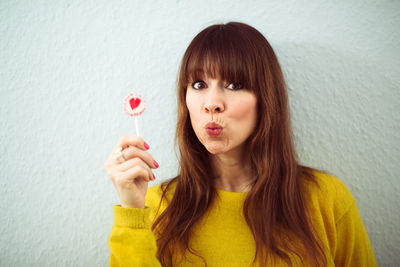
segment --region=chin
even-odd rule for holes
[[[199,140],[209,153],[210,153],[214,155],[221,154],[227,152],[230,148],[230,143],[228,138],[224,137],[223,136],[218,138],[210,137],[206,134],[203,134],[199,139]]]
[[[215,155],[221,154],[225,152],[225,151],[218,149],[211,149],[206,147],[207,151],[212,154]]]
[[[216,143],[212,142],[214,143],[203,144],[205,148],[206,148],[208,152],[215,155],[224,153],[228,151],[229,150],[227,146],[223,144],[215,142]]]

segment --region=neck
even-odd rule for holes
[[[243,154],[241,149],[237,149],[227,153],[216,155],[212,155],[212,164],[216,171],[217,176],[215,182],[215,186],[220,189],[233,192],[248,192],[251,188],[251,183],[253,180],[251,168],[249,161]]]

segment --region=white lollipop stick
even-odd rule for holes
[[[136,135],[140,137],[137,116],[143,113],[145,108],[145,103],[141,96],[136,94],[130,93],[124,100],[124,109],[125,113],[131,116],[135,116],[135,119]]]
[[[139,131],[138,120],[136,115],[135,117],[135,121],[136,131],[136,135],[139,136],[140,136]]]

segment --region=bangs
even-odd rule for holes
[[[251,90],[254,88],[254,78],[255,68],[255,55],[252,55],[250,51],[255,49],[248,49],[251,44],[250,40],[246,40],[243,36],[234,31],[230,31],[227,27],[223,28],[219,27],[211,31],[197,35],[188,48],[187,53],[182,75],[184,85],[208,77],[214,79],[219,79],[223,81],[239,83],[246,89]]]

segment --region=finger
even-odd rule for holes
[[[120,164],[115,166],[115,170],[118,172],[124,172],[136,166],[140,166],[149,168],[149,166],[141,159],[137,157],[135,157],[133,158],[128,160]]]
[[[139,136],[133,135],[125,135],[127,136],[122,136],[118,142],[116,147],[114,148],[116,149],[120,147],[121,147],[124,149],[130,146],[134,146],[141,149],[141,150],[145,150],[149,149],[149,147],[145,141]]]
[[[155,169],[159,167],[158,163],[157,163],[151,155],[147,152],[135,147],[130,147],[122,151],[122,155],[125,160],[127,161],[133,158],[137,157],[141,159],[143,161],[151,168],[155,168]]]
[[[106,170],[113,167],[113,166],[121,164],[121,163],[126,161],[125,157],[124,157],[122,148],[121,147],[117,147],[119,148],[113,150],[113,152],[109,154],[108,158],[105,163],[104,166],[104,167]],[[121,152],[122,159],[121,161],[120,157],[117,157],[119,152]]]
[[[120,172],[119,178],[117,182],[120,185],[126,185],[134,181],[135,179],[142,178],[144,181],[149,182],[151,177],[149,174],[148,170],[139,165],[137,165],[125,171],[121,173]]]
[[[142,151],[145,150],[149,149],[149,145],[139,136],[131,135],[127,135],[129,136],[122,136],[118,142],[117,146],[114,148],[113,152],[110,153],[108,158],[105,163],[104,166],[105,169],[111,168],[113,165],[117,165],[121,163],[120,159],[116,158],[116,154],[119,150],[122,154],[123,162],[130,158],[128,158],[124,157],[124,150],[129,147],[136,147],[142,150]],[[153,165],[158,167],[158,166],[157,162]]]
[[[149,166],[144,161],[139,158],[135,157],[135,158],[129,160],[117,166],[116,169],[117,172],[125,172],[135,167],[135,166],[139,166],[147,171],[149,176],[150,180],[154,180],[154,176]]]

